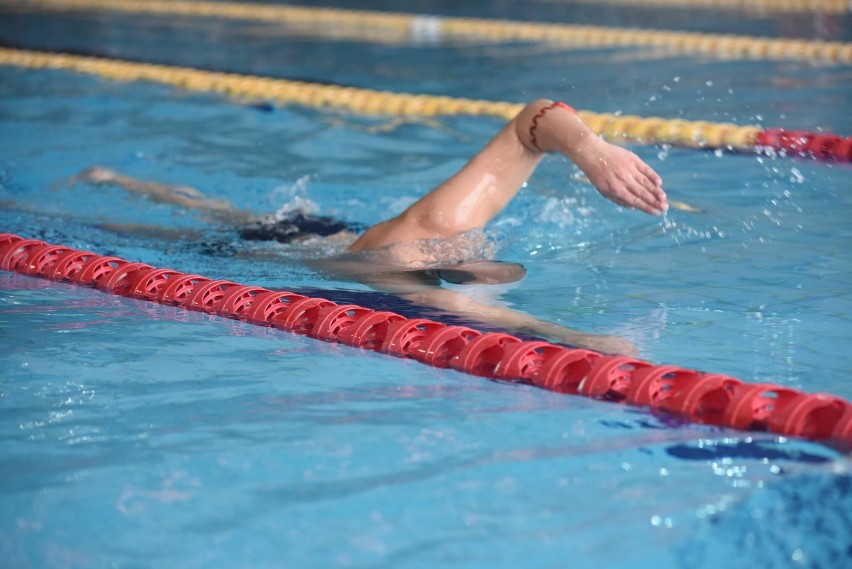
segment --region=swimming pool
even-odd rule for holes
[[[512,566],[701,567],[714,565],[835,567],[849,558],[849,460],[819,444],[689,425],[635,409],[486,380],[245,324],[3,273],[2,507],[0,547],[12,566]],[[850,398],[848,353],[850,169],[847,165],[654,147],[635,147],[663,175],[669,195],[704,212],[673,212],[663,221],[610,207],[556,158],[548,161],[490,230],[502,259],[524,263],[529,275],[500,301],[543,318],[593,332],[624,334],[638,343],[645,358]],[[300,264],[204,255],[197,244],[123,235],[98,227],[105,221],[196,229],[217,236],[207,222],[165,206],[134,199],[113,188],[59,187],[58,182],[96,163],[141,177],[190,185],[261,213],[301,198],[336,218],[372,223],[400,210],[460,166],[501,125],[498,119],[455,117],[406,122],[298,107],[272,108],[143,83],[120,84],[73,73],[0,68],[2,230],[149,263],[267,287],[310,287],[360,295],[371,302],[392,302],[360,286],[327,279]],[[467,42],[404,46],[300,37],[283,40],[267,25],[145,16],[17,13],[0,21],[1,41],[36,49],[94,51],[111,57],[234,70],[388,89],[521,101],[540,96],[562,97],[578,108],[850,132],[848,67],[784,62],[726,61],[626,49],[570,50],[534,45]],[[720,31],[732,14],[703,17],[702,28]],[[778,18],[812,30],[807,14]],[[838,16],[838,37],[848,41],[848,16]],[[683,27],[688,12],[672,11],[667,17]],[[503,17],[520,17],[518,4],[507,3]],[[770,34],[772,22],[762,16],[756,24]],[[550,7],[546,17],[574,17]]]

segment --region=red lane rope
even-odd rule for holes
[[[777,153],[783,153],[787,155],[801,156],[847,163],[852,162],[852,137],[845,137],[838,135],[826,133],[821,134],[802,131],[790,131],[776,128],[762,131],[757,134],[755,144],[757,150],[771,150]]]
[[[525,382],[548,390],[641,406],[681,417],[693,422],[745,430],[763,431],[827,442],[847,453],[852,447],[852,404],[839,397],[823,393],[811,394],[774,384],[747,384],[737,378],[557,345],[542,341],[525,341],[505,333],[485,333],[463,326],[454,326],[426,319],[409,319],[397,314],[297,294],[202,277],[46,243],[10,234],[0,234],[0,269],[25,275],[93,287],[104,292],[198,311],[402,357],[414,359],[427,364],[500,380]]]

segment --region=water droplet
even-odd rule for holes
[[[790,177],[790,181],[794,183],[798,183],[800,184],[804,182],[805,178],[797,168],[793,167],[791,171],[792,176]]]

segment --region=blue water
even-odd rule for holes
[[[0,552],[9,567],[436,567],[840,567],[851,559],[852,501],[848,459],[823,445],[689,425],[634,409],[479,378],[208,316],[5,273],[0,275],[0,457]],[[529,276],[499,299],[515,309],[586,331],[629,336],[649,359],[852,398],[849,375],[851,169],[843,164],[637,146],[634,150],[662,174],[668,194],[704,212],[673,212],[663,220],[621,210],[599,198],[564,161],[551,157],[489,230],[501,259],[525,264]],[[393,125],[390,120],[291,107],[273,109],[147,84],[121,84],[65,72],[0,69],[0,230],[166,267],[270,287],[314,287],[393,307],[394,300],[313,272],[295,260],[261,261],[201,254],[199,244],[119,234],[99,227],[104,221],[194,229],[213,241],[222,234],[199,217],[107,187],[61,185],[81,169],[99,163],[138,177],[193,186],[259,213],[299,199],[310,200],[325,214],[370,224],[399,211],[453,172],[501,126],[496,119],[452,117]],[[115,57],[231,69],[391,89],[519,101],[542,95],[563,97],[579,108],[851,132],[849,67],[767,62],[722,62],[660,55],[624,63],[636,50],[577,51],[514,45],[393,46],[250,34],[255,25],[120,17],[15,16],[0,19],[0,41],[31,48],[90,50]],[[199,49],[225,38],[233,50]]]

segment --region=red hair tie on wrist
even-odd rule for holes
[[[530,142],[536,149],[542,152],[543,151],[538,144],[535,132],[538,126],[538,121],[549,111],[557,107],[565,109],[576,114],[576,110],[570,106],[562,102],[554,102],[544,107],[533,117],[529,130]]]

